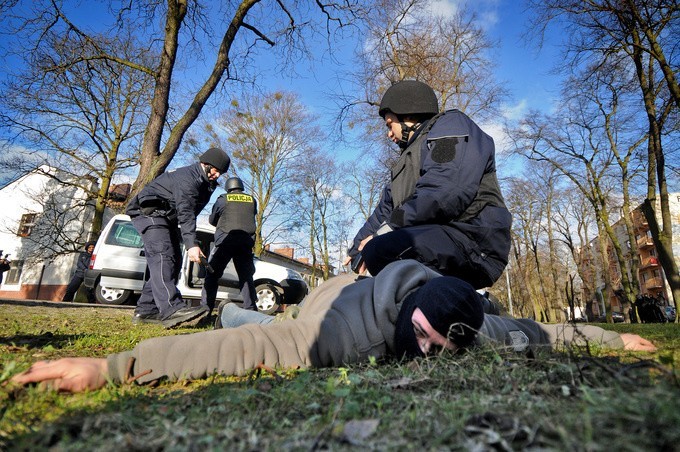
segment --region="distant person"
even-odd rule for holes
[[[476,123],[459,110],[450,110],[440,113],[437,97],[431,87],[421,81],[405,80],[396,83],[386,90],[378,110],[388,130],[387,136],[402,149],[400,157],[392,167],[390,181],[384,189],[377,207],[356,235],[344,264],[352,263],[352,268],[360,274],[366,269],[375,277],[388,263],[403,259],[414,259],[444,275],[456,276],[468,282],[478,289],[491,286],[502,273],[507,264],[510,247],[511,216],[505,205],[496,174],[495,151],[493,139],[481,130]]]
[[[1,285],[4,277],[4,272],[8,271],[11,267],[11,263],[8,258],[10,254],[5,254],[3,257],[0,257],[0,283]],[[2,256],[2,254],[4,250],[0,250],[0,256]]]
[[[209,218],[209,223],[216,227],[214,247],[212,251],[208,262],[211,270],[206,275],[202,292],[202,299],[201,304],[207,306],[210,312],[214,310],[219,280],[229,262],[233,259],[235,268],[238,276],[240,293],[243,301],[242,308],[248,310],[257,310],[256,301],[256,294],[253,278],[255,271],[253,259],[253,250],[256,228],[255,216],[257,212],[257,203],[251,195],[244,193],[244,185],[241,179],[234,177],[227,179],[226,186],[227,193],[219,197],[213,206],[212,212]]]
[[[630,350],[652,351],[656,349],[652,343],[636,335],[615,333],[593,326],[543,325],[528,319],[513,319],[484,314],[478,294],[471,285],[458,278],[442,276],[414,260],[404,260],[389,265],[373,279],[346,274],[333,278],[311,292],[294,319],[245,324],[237,327],[177,336],[160,337],[142,341],[133,350],[111,355],[106,358],[70,358],[49,362],[37,362],[26,371],[12,378],[15,383],[51,382],[55,389],[74,392],[103,387],[107,381],[147,383],[160,380],[199,379],[213,374],[243,375],[260,365],[276,368],[299,368],[340,366],[388,356],[405,357],[432,355],[444,349],[455,351],[472,345],[493,342],[522,352],[532,347],[561,347],[587,339],[605,346]],[[272,317],[236,308],[239,313],[256,317]]]
[[[143,188],[128,204],[126,212],[132,219],[133,225],[142,237],[147,264],[147,276],[132,319],[133,323],[160,323],[166,328],[173,328],[205,316],[208,309],[204,306],[193,307],[185,303],[177,287],[177,283],[182,261],[180,235],[190,261],[198,263],[205,257],[200,248],[196,236],[196,217],[207,204],[217,185],[217,179],[229,169],[230,159],[224,151],[218,148],[210,148],[201,155],[197,163],[163,173]]]
[[[95,247],[95,242],[87,242],[84,247],[84,251],[79,254],[75,272],[67,287],[64,295],[61,301],[72,302],[78,290],[84,281],[85,273],[89,265],[91,257]],[[88,288],[86,292],[88,303],[95,303],[96,299],[95,294],[93,289]]]

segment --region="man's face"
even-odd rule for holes
[[[388,130],[387,135],[389,139],[395,143],[399,142],[402,136],[402,127],[397,117],[394,113],[387,112],[384,117],[385,124]]]
[[[207,176],[210,181],[214,181],[218,179],[220,177],[221,173],[220,171],[215,168],[211,166],[209,171],[207,172]]]
[[[416,308],[413,313],[411,319],[418,344],[421,351],[426,355],[435,353],[443,348],[445,348],[455,352],[457,350],[457,346],[434,329],[428,320],[420,309],[421,308]]]

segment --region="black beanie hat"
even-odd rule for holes
[[[205,164],[209,164],[216,168],[222,174],[226,173],[230,165],[230,158],[222,149],[213,147],[209,149],[203,153],[200,157],[200,162]]]
[[[409,357],[424,356],[417,342],[411,318],[416,308],[420,309],[435,330],[461,348],[471,344],[483,322],[484,314],[480,296],[471,285],[464,281],[454,277],[445,276],[433,279],[406,297],[402,304],[395,327],[395,352],[398,357]]]

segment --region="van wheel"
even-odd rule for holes
[[[263,284],[256,287],[257,299],[256,304],[259,311],[269,315],[274,314],[279,309],[280,305],[281,296],[276,286],[269,284]]]
[[[98,283],[95,289],[95,295],[98,303],[103,304],[108,304],[121,305],[127,302],[130,298],[133,292],[129,290],[111,288],[102,286]]]

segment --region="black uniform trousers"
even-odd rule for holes
[[[469,247],[474,246],[469,238],[456,229],[446,225],[420,225],[401,228],[372,238],[365,246],[361,252],[367,268],[371,275],[376,275],[386,266],[395,260],[412,259],[416,260],[444,275],[455,276],[468,282],[477,289],[490,286],[493,282],[482,266],[474,264],[471,260],[472,251]]]
[[[82,284],[84,280],[84,275],[76,273],[72,278],[69,283],[66,290],[65,294],[62,299],[62,301],[73,301],[74,298],[78,290]],[[88,288],[86,293],[87,297],[88,303],[95,303],[96,299],[93,289]]]
[[[144,316],[157,315],[162,319],[166,319],[179,309],[186,306],[177,287],[178,276],[181,266],[181,254],[179,229],[177,223],[162,217],[152,217],[141,215],[132,218],[133,225],[142,237],[147,264],[145,282],[140,296],[137,302],[136,313]]]
[[[250,234],[240,230],[229,232],[213,249],[209,258],[209,263],[214,272],[207,272],[204,282],[201,304],[207,306],[211,311],[214,309],[219,280],[229,262],[233,259],[235,268],[238,276],[240,293],[243,301],[243,309],[252,310],[258,310],[255,302],[257,297],[254,285],[253,277],[255,270],[252,252],[254,241]]]

